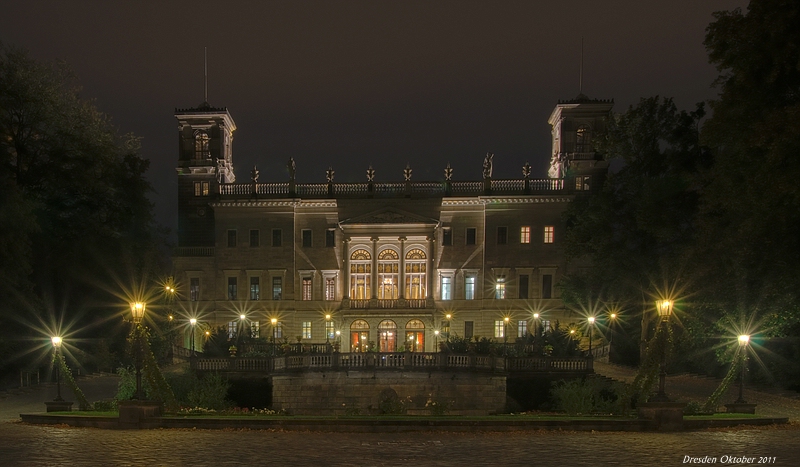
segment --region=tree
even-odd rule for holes
[[[160,262],[159,247],[162,241],[152,217],[152,205],[146,196],[150,188],[144,177],[149,162],[139,155],[138,140],[130,135],[120,136],[108,117],[97,110],[91,102],[82,98],[74,77],[64,63],[37,63],[24,51],[0,45],[0,184],[0,260],[0,310],[0,332],[7,333],[2,341],[32,333],[32,323],[54,328],[69,323],[75,328],[100,323],[126,305],[112,295],[120,289],[116,281],[126,283],[156,273]]]
[[[570,273],[561,283],[564,300],[575,305],[590,300],[604,299],[626,304],[630,309],[640,310],[643,323],[642,346],[647,336],[648,316],[652,313],[651,296],[658,289],[675,287],[680,281],[687,282],[686,276],[691,258],[688,252],[693,240],[703,172],[711,163],[710,155],[699,141],[699,121],[704,115],[704,107],[700,103],[694,112],[679,111],[671,99],[654,97],[644,99],[623,114],[614,115],[606,133],[598,141],[596,149],[608,159],[623,164],[619,170],[610,174],[601,192],[587,196],[577,197],[565,214],[568,228],[565,239],[568,258],[588,258],[593,268]]]
[[[800,19],[800,3],[782,0],[751,1],[746,15],[740,9],[716,13],[714,22],[709,25],[705,42],[710,61],[721,72],[715,83],[720,92],[718,99],[711,102],[713,115],[704,126],[702,136],[715,154],[715,163],[701,207],[703,213],[698,248],[715,261],[713,301],[730,313],[738,314],[738,322],[748,322],[756,316],[767,319],[774,333],[782,334],[797,326],[800,319],[798,279],[800,275],[800,133]]]

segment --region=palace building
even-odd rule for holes
[[[484,158],[482,180],[454,181],[448,165],[439,181],[414,181],[408,167],[401,182],[378,182],[371,167],[362,183],[337,183],[330,169],[325,183],[296,183],[294,160],[289,161],[289,181],[261,181],[255,167],[247,180],[236,179],[231,149],[236,125],[227,109],[208,106],[175,110],[179,128],[178,174],[178,244],[173,257],[175,278],[181,286],[179,302],[184,311],[209,327],[227,326],[231,335],[244,329],[253,336],[309,344],[336,343],[342,352],[433,351],[444,336],[483,337],[510,342],[539,328],[545,330],[558,320],[565,324],[578,318],[562,304],[557,284],[562,275],[587,264],[567,263],[561,243],[565,227],[561,214],[575,196],[589,196],[601,187],[609,167],[593,150],[592,135],[603,128],[614,101],[590,99],[581,94],[573,100],[559,101],[548,119],[552,129],[552,154],[547,179],[530,179],[531,167],[526,164],[519,179],[493,179],[491,153]]]

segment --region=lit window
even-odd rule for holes
[[[426,282],[427,284],[426,273],[427,258],[425,252],[419,249],[412,249],[405,255],[405,289],[406,299],[427,299]]]
[[[260,281],[258,277],[250,277],[250,300],[260,300]]]
[[[235,230],[228,230],[227,233],[227,246],[233,248],[231,247],[236,247],[237,243],[237,231]]]
[[[335,300],[335,278],[330,277],[325,279],[325,299],[330,301]]]
[[[441,276],[441,300],[452,300],[452,277],[446,276]]]
[[[496,289],[495,298],[498,299],[506,299],[506,288],[505,277],[497,277],[496,285]]]
[[[399,256],[397,252],[391,249],[385,249],[378,254],[378,299],[397,299],[399,291]]]
[[[358,249],[351,254],[350,259],[350,298],[360,300],[371,299],[371,256],[369,252],[363,249]]]
[[[312,323],[309,321],[305,321],[303,322],[302,323],[302,338],[305,339],[310,339],[312,338],[311,327]]]
[[[471,300],[475,299],[475,294],[476,276],[472,275],[466,275],[465,278],[465,300]]]
[[[591,132],[588,126],[582,125],[576,130],[576,152],[581,153],[592,152],[591,139]]]
[[[522,226],[520,229],[520,243],[525,244],[530,243],[530,226]]]
[[[200,283],[199,278],[190,278],[190,301],[198,301],[200,292]]]
[[[553,243],[554,241],[554,226],[545,226],[544,229],[544,243]]]
[[[312,278],[302,278],[302,300],[307,301],[312,300]]]
[[[505,324],[503,320],[495,320],[494,323],[494,337],[497,338],[503,338],[504,336],[504,328]]]
[[[238,331],[238,327],[239,323],[238,321],[230,321],[227,326],[228,330],[227,335],[228,335],[228,339],[233,339],[235,338]]]
[[[209,137],[207,133],[203,131],[195,131],[195,159],[206,159],[210,158],[209,141]]]
[[[273,300],[282,300],[282,277],[273,277],[272,281],[273,293]]]
[[[260,336],[260,323],[257,321],[251,321],[249,322],[250,328],[250,337],[253,338],[259,338]]]
[[[250,247],[259,247],[260,245],[260,231],[258,230],[250,230]]]
[[[575,179],[576,184],[574,188],[578,191],[586,191],[590,190],[590,176],[576,176]]]
[[[550,320],[542,320],[541,323],[542,327],[542,331],[543,333],[548,332],[551,330],[551,324]]]
[[[497,244],[499,245],[503,245],[507,244],[507,227],[498,227],[497,230]]]
[[[334,339],[335,337],[335,323],[334,323],[330,321],[326,321],[325,326],[327,339]]]
[[[228,280],[228,300],[236,300],[237,298],[237,278],[235,277],[229,277]]]
[[[201,182],[197,181],[195,182],[194,183],[194,196],[198,197],[201,196]]]
[[[521,320],[522,321],[518,321],[517,332],[517,337],[522,338],[526,337],[527,335],[527,321]]]
[[[209,194],[209,182],[205,181],[203,181],[202,184],[202,188],[201,192],[202,196],[208,196]]]
[[[278,321],[273,327],[273,336],[275,339],[279,339],[283,337],[283,327],[282,322]]]

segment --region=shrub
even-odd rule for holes
[[[552,384],[551,395],[557,408],[566,412],[570,415],[596,413],[620,413],[622,400],[619,388],[614,385],[593,380],[576,380],[566,381],[562,380]]]
[[[209,409],[220,410],[228,408],[230,405],[226,398],[230,383],[217,373],[209,373],[200,378],[197,385],[189,391],[187,398],[190,406],[195,407],[201,407]]]

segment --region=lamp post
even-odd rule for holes
[[[670,402],[665,392],[666,366],[666,359],[668,334],[668,322],[672,313],[674,303],[670,300],[658,300],[656,304],[657,311],[660,318],[661,346],[660,350],[661,354],[660,368],[659,373],[659,389],[657,395],[649,401],[653,402]]]
[[[504,356],[507,355],[507,342],[508,338],[507,334],[508,334],[507,330],[510,319],[508,316],[505,316],[503,320],[503,327],[504,347],[503,352]]]
[[[451,331],[451,324],[452,314],[450,313],[445,314],[447,326],[445,339],[449,342],[449,339]]]
[[[57,385],[57,397],[53,400],[60,402],[64,400],[61,395],[60,386],[60,368],[61,362],[60,351],[62,343],[62,338],[58,336],[53,336],[51,340],[54,350],[54,358],[56,375]]]
[[[746,370],[747,350],[749,342],[750,336],[748,335],[738,335],[738,342],[742,355],[741,359],[742,359],[740,376],[739,387],[739,392],[738,399],[734,402],[737,404],[747,404],[743,397],[743,390]]]
[[[272,356],[274,357],[276,354],[275,346],[276,344],[277,322],[278,322],[276,318],[271,318],[270,323],[271,321],[272,333]]]
[[[197,323],[197,319],[196,318],[192,318],[190,319],[191,331],[191,357],[195,357],[195,328]]]
[[[540,313],[535,313],[533,314],[534,322],[534,331],[533,335],[534,337],[534,341],[538,336],[538,321],[540,317]]]
[[[326,346],[330,344],[329,340],[330,338],[330,333],[329,331],[330,327],[331,315],[326,313],[325,318],[326,322],[325,327],[326,342]]]
[[[438,339],[440,332],[438,329],[436,330],[434,330],[435,342],[435,351],[437,352],[439,351],[438,344]]]
[[[587,318],[587,319],[589,326],[589,354],[590,358],[593,357],[592,350],[592,349],[593,327],[595,323],[595,316],[591,316]]]
[[[136,392],[135,399],[139,400],[143,400],[141,382],[142,348],[141,336],[142,334],[141,323],[143,319],[146,307],[146,303],[142,302],[133,302],[130,304],[134,329],[135,362],[136,378]]]
[[[340,348],[341,332],[340,330],[336,330],[335,332],[336,346],[336,351],[338,352]]]

